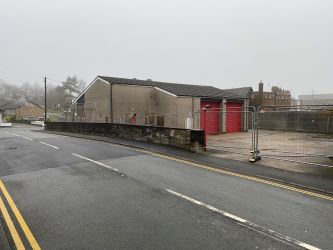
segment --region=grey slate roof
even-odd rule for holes
[[[0,99],[0,109],[2,105],[3,106],[11,102],[11,101],[4,99]]]
[[[131,79],[111,77],[101,76],[97,76],[100,78],[110,83],[115,84],[137,85],[142,86],[149,86],[156,87],[173,94],[177,96],[188,96],[206,98],[230,98],[239,99],[248,98],[238,94],[243,94],[235,89],[229,90],[223,90],[210,86],[199,85],[185,84],[171,83],[154,81],[150,80],[145,80]]]
[[[26,102],[22,101],[13,101],[9,102],[5,104],[4,104],[1,106],[0,107],[1,110],[14,110],[18,108],[24,104]]]
[[[250,87],[241,87],[241,88],[225,89],[224,91],[230,92],[234,94],[236,96],[238,96],[242,98],[247,98],[251,97],[249,96],[253,91],[254,90]]]

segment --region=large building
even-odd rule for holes
[[[247,113],[242,112],[249,102],[249,96],[252,90],[250,87],[246,88],[223,90],[210,86],[194,85],[160,82],[149,80],[128,79],[102,76],[98,76],[94,80],[74,101],[71,107],[78,121],[87,122],[98,122],[129,123],[141,125],[148,125],[183,128],[190,128],[199,129],[206,125],[206,131],[210,134],[245,131],[247,130]],[[205,108],[210,110],[203,111]],[[234,112],[225,112],[228,110]]]
[[[314,94],[312,95],[300,95],[299,98],[298,103],[300,107],[315,105],[326,105],[333,106],[333,94]]]
[[[261,81],[259,85],[258,91],[253,92],[253,94],[250,100],[250,106],[260,107],[267,106],[291,106],[292,104],[292,100],[291,95],[289,90],[285,90],[280,88],[276,86],[272,86],[271,91],[264,91],[264,83]]]

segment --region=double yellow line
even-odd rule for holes
[[[39,250],[41,249],[39,245],[29,228],[21,214],[10,195],[7,190],[3,182],[0,179],[0,189],[2,192],[15,216],[25,235],[33,250]],[[24,250],[25,248],[23,243],[18,232],[17,231],[13,222],[3,201],[0,195],[0,209],[2,213],[10,233],[12,237],[17,250]]]
[[[290,185],[278,182],[279,181],[273,181],[262,178],[244,174],[239,173],[227,170],[209,166],[201,163],[188,160],[184,158],[174,157],[170,155],[160,153],[151,151],[147,149],[143,149],[135,148],[130,146],[112,143],[113,147],[114,145],[126,148],[139,152],[145,153],[159,158],[162,158],[180,163],[188,165],[192,167],[199,168],[232,176],[260,183],[279,188],[295,192],[314,197],[330,201],[333,201],[333,197],[329,194],[324,194],[317,192],[307,190],[300,187],[297,187]]]

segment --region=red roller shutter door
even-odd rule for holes
[[[201,101],[201,109],[203,109],[206,105],[210,105],[210,110],[206,111],[206,133],[209,134],[218,134],[219,132],[219,122],[220,114],[219,116],[220,110],[220,102],[218,101],[212,101],[214,102],[208,101]],[[201,111],[200,114],[200,125],[201,129],[204,129],[205,128],[204,123],[204,111]]]
[[[228,133],[237,132],[241,132],[241,120],[242,112],[241,114],[242,104],[240,103],[232,103],[227,102],[226,107],[226,132]]]

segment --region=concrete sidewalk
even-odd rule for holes
[[[304,133],[302,132],[279,131],[259,130],[259,148],[262,159],[259,164],[266,166],[294,172],[307,173],[311,173],[317,175],[326,175],[329,173],[328,169],[333,167],[333,161],[329,158],[333,153],[333,134]],[[207,136],[207,147],[211,154],[217,157],[225,158],[233,160],[239,160],[247,162],[249,159],[249,153],[252,148],[252,131],[247,132],[231,133],[226,134],[212,135]]]
[[[147,150],[179,158],[185,159],[188,161],[209,165],[211,167],[229,170],[235,172],[263,178],[289,184],[308,189],[326,193],[333,194],[333,171],[327,171],[327,173],[320,173],[316,174],[310,173],[301,173],[264,166],[259,163],[252,164],[245,162],[217,157],[208,152],[200,153],[195,153],[180,149],[164,145],[152,144],[146,142],[136,141],[92,135],[75,133],[34,130],[37,132],[50,133],[66,136],[95,140],[118,144]]]

